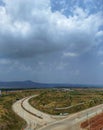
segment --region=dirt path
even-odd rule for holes
[[[84,129],[80,128],[81,122],[82,122],[90,118],[95,116],[96,115],[97,115],[102,112],[103,112],[103,104],[101,105],[99,105],[95,107],[88,109],[78,113],[68,116],[69,117],[60,121],[58,121],[49,125],[45,127],[40,128],[39,130],[82,130]]]
[[[63,119],[60,120],[60,116],[52,116],[48,114],[42,112],[32,107],[28,102],[30,98],[35,97],[33,96],[31,97],[25,98],[21,100],[20,100],[13,104],[13,110],[20,116],[24,119],[25,119],[27,123],[27,128],[26,126],[25,130],[38,130],[36,129],[41,130],[83,130],[80,127],[81,122],[82,122],[88,119],[89,118],[94,116],[102,112],[103,110],[103,105],[100,105],[83,111],[75,114],[69,115],[67,118]]]
[[[36,96],[30,96],[32,97],[25,98],[22,99],[14,103],[12,107],[15,113],[16,113],[21,117],[27,122],[27,128],[26,126],[25,130],[30,130],[28,129],[33,130],[39,128],[48,124],[52,122],[55,122],[57,120],[55,115],[54,117],[48,114],[42,112],[34,108],[30,105],[28,101],[29,101],[30,98],[34,97]]]

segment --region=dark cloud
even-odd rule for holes
[[[88,7],[86,11],[82,6],[79,6],[77,2],[71,13],[68,14],[68,17],[61,12],[60,11],[51,9],[51,2],[46,0],[21,0],[10,1],[8,0],[4,0],[6,6],[0,6],[0,67],[1,67],[0,71],[3,76],[3,80],[5,76],[7,79],[25,79],[29,79],[42,81],[53,82],[53,81],[58,82],[81,82],[80,80],[82,79],[84,71],[82,70],[86,70],[85,72],[86,76],[90,75],[89,73],[86,73],[88,69],[90,69],[89,65],[91,64],[91,60],[94,64],[96,60],[98,64],[92,65],[93,69],[94,70],[99,67],[99,62],[102,63],[101,59],[98,61],[97,58],[92,58],[94,57],[93,52],[98,55],[102,50],[98,47],[102,42],[102,37],[103,33],[101,27],[103,24],[103,20],[102,12],[99,10],[90,14],[88,9]],[[88,62],[87,60],[88,65],[82,64],[84,62],[83,58],[85,58],[84,55],[87,55]],[[14,74],[15,72],[16,76],[7,77],[10,74]],[[3,74],[3,70],[8,70],[4,74]],[[91,75],[94,74],[92,70]],[[101,70],[102,70],[102,66],[100,66]],[[24,76],[18,76],[22,74]],[[52,78],[56,76],[58,78]],[[84,78],[83,82],[86,80]],[[63,1],[65,5],[65,1]]]

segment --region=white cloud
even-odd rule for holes
[[[68,52],[66,53],[65,51],[64,56],[69,57],[74,57],[78,56],[78,54],[70,52]]]
[[[103,31],[98,31],[100,32],[97,32],[96,36],[103,37]]]
[[[102,23],[101,13],[90,15],[81,8],[77,6],[74,12],[74,15],[69,17],[68,18],[59,12],[58,11],[54,12],[53,12],[49,9],[51,9],[50,1],[44,0],[34,0],[36,1],[30,0],[25,0],[27,1],[21,0],[17,0],[13,1],[5,0],[6,5],[4,7],[0,7],[0,19],[1,17],[0,26],[0,54],[3,55],[14,56],[14,57],[21,54],[20,58],[25,52],[27,56],[36,55],[34,54],[38,52],[38,53],[46,51],[47,52],[60,49],[61,48],[66,49],[66,51],[70,51],[74,53],[82,53],[88,51],[91,47],[95,45],[95,38],[98,32],[98,30]],[[12,52],[9,47],[9,49],[7,49],[7,43],[10,48],[11,46]]]
[[[73,13],[77,16],[79,17],[77,18],[83,19],[87,17],[88,17],[88,12],[85,11],[87,10],[84,10],[81,8],[77,6],[73,9]]]

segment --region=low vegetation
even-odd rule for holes
[[[35,98],[33,98],[30,100],[30,104],[34,107],[44,112],[51,114],[55,114],[57,115],[62,114],[73,113],[89,108],[100,104],[103,103],[103,91],[99,89],[74,89],[70,90],[64,89],[55,89],[53,90],[46,90],[40,94],[40,95]],[[62,109],[56,109],[58,108],[64,108]],[[65,108],[68,107],[67,109]]]
[[[42,90],[21,90],[19,91],[5,92],[5,90],[0,98],[0,130],[21,130],[26,124],[26,122],[18,116],[12,111],[12,104],[16,101],[20,99],[34,94],[38,94],[38,96],[34,98],[33,98],[29,101],[32,106],[44,112],[51,114],[56,114],[56,115],[68,113],[72,113],[80,111],[99,104],[103,103],[103,91],[98,89],[99,90],[93,89],[55,89],[46,89]],[[68,109],[64,109],[58,110],[55,108],[62,108],[69,107],[71,107]]]
[[[5,90],[0,98],[0,130],[22,130],[20,129],[26,125],[25,121],[15,114],[12,110],[12,104],[17,100],[25,97],[28,96],[32,95],[39,92],[40,91],[34,90],[35,91],[31,90],[28,90],[24,91],[19,91],[5,92]]]

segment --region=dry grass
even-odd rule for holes
[[[72,91],[66,91],[66,92],[59,90],[61,91],[57,90],[46,90],[39,95],[39,96],[30,100],[31,105],[44,112],[46,112],[50,114],[54,114],[67,113],[72,113],[80,111],[86,109],[90,107],[95,106],[99,104],[103,103],[103,91],[99,91],[94,89],[89,90],[87,89],[75,89]],[[55,110],[55,108],[69,107],[67,106],[69,106],[73,106],[73,107],[67,110]],[[77,106],[75,105],[79,103],[84,103],[84,104]]]

